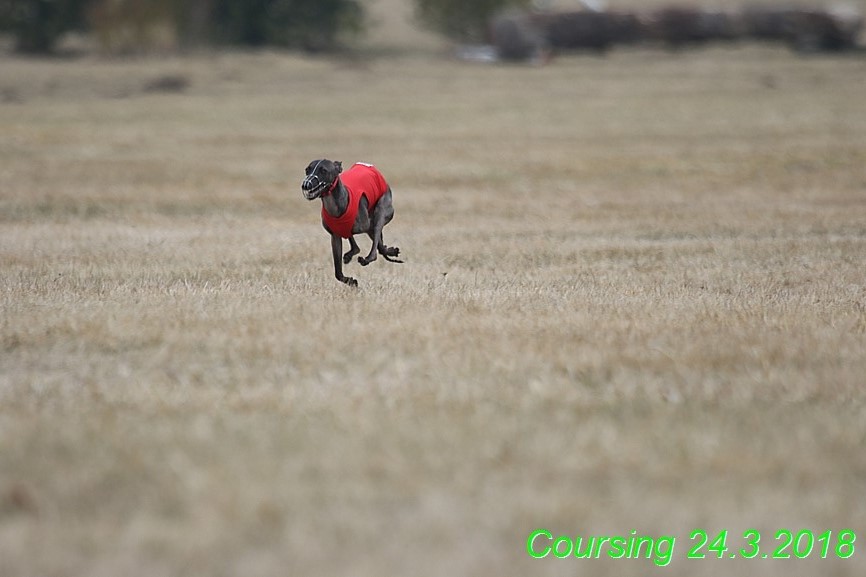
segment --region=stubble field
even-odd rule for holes
[[[222,575],[863,575],[866,556],[790,559],[686,559],[690,532],[730,530],[730,552],[738,552],[746,529],[760,530],[768,553],[777,529],[854,530],[866,544],[866,156],[865,59],[850,57],[798,58],[781,49],[747,46],[670,53],[649,49],[555,60],[549,67],[473,66],[412,54],[353,60],[310,59],[275,53],[213,55],[161,60],[0,61],[0,574],[5,576]],[[361,285],[356,291],[334,281],[318,204],[303,201],[298,184],[307,161],[321,157],[377,163],[394,188],[396,217],[384,232],[408,262],[348,266]],[[649,559],[530,559],[525,538],[538,527],[559,535],[675,535],[672,563],[660,569]],[[169,75],[189,83],[180,93],[147,90]]]

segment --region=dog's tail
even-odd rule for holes
[[[395,263],[403,264],[404,262],[405,261],[397,259],[386,255],[382,255],[384,259],[390,262]]]

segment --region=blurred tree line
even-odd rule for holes
[[[52,53],[61,36],[67,32],[78,31],[92,34],[104,50],[112,52],[135,52],[157,47],[181,48],[205,45],[244,46],[274,45],[315,51],[331,49],[340,39],[360,32],[363,27],[363,10],[358,0],[0,0],[0,31],[11,33],[17,50],[30,53]]]
[[[363,0],[0,0],[0,32],[12,33],[17,50],[30,53],[51,53],[64,33],[76,31],[92,34],[103,50],[113,53],[135,52],[158,48],[180,49],[198,46],[258,46],[271,45],[315,51],[332,49],[343,39],[358,35],[364,28]],[[414,0],[416,17],[423,26],[459,41],[479,41],[483,39],[491,15],[506,6],[525,3],[529,0]]]

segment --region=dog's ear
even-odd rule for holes
[[[338,174],[342,173],[342,162],[340,161],[335,161],[334,163]]]

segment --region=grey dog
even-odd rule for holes
[[[372,239],[372,245],[367,257],[358,257],[358,262],[364,267],[377,259],[377,251],[388,261],[402,263],[396,259],[400,252],[399,248],[385,246],[381,229],[393,219],[394,213],[391,189],[380,172],[373,165],[358,162],[343,174],[342,162],[325,159],[313,160],[307,167],[301,186],[305,198],[311,201],[317,198],[322,199],[322,225],[331,236],[331,245],[336,279],[351,286],[357,286],[356,279],[342,274],[342,265],[349,263],[360,250],[352,235],[365,233]],[[342,255],[342,238],[348,238],[351,250]]]

